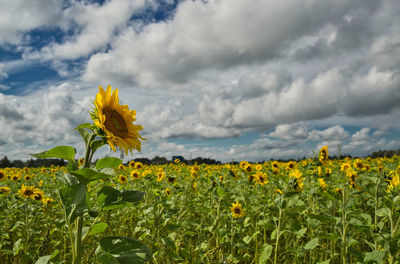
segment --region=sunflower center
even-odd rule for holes
[[[32,190],[28,189],[24,191],[24,195],[27,196],[33,195],[34,193]]]
[[[116,136],[117,136],[124,139],[128,137],[129,135],[127,126],[124,119],[122,115],[119,114],[116,110],[109,108],[105,108],[101,111],[103,111],[103,113],[106,117],[104,124],[107,130],[109,131]]]
[[[237,207],[235,209],[234,207],[234,211],[236,214],[240,214],[241,213],[241,209]]]

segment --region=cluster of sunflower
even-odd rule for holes
[[[56,166],[58,167],[54,167],[48,168],[29,168],[25,167],[21,169],[22,168],[10,168],[0,169],[0,181],[4,182],[8,180],[14,182],[18,182],[23,181],[25,184],[31,181],[35,178],[37,174],[43,175],[47,175],[47,169],[54,171],[62,169],[62,167]],[[44,205],[48,205],[54,202],[53,198],[45,196],[44,192],[40,188],[44,183],[42,179],[37,183],[38,187],[32,185],[28,185],[22,184],[22,186],[18,189],[17,193],[20,197],[33,200],[42,202]],[[0,194],[6,195],[11,193],[11,188],[8,186],[0,186]]]
[[[25,186],[24,183],[18,191],[19,196],[20,196],[24,198],[42,202],[45,205],[49,205],[53,203],[54,201],[54,199],[50,197],[46,197],[41,189],[38,188],[33,186]]]

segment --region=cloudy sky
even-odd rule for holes
[[[0,157],[7,155],[9,159],[30,159],[28,154],[45,150],[58,145],[73,145],[82,156],[83,147],[80,137],[72,129],[80,123],[89,121],[90,99],[96,95],[99,86],[118,88],[121,101],[137,111],[137,123],[143,125],[142,135],[149,140],[143,142],[142,151],[124,159],[143,157],[182,155],[186,158],[207,157],[223,161],[242,160],[258,161],[273,158],[286,158],[309,157],[323,145],[329,145],[329,153],[335,155],[340,144],[342,154],[365,155],[380,149],[400,149],[400,0],[251,0],[112,0],[108,1],[70,0],[0,0]],[[99,155],[120,155],[105,147]]]

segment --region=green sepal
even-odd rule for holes
[[[84,128],[88,129],[92,130],[92,131],[96,129],[97,127],[94,125],[90,123],[84,123],[77,126],[77,127],[72,130],[86,129]]]
[[[117,168],[121,163],[122,165],[122,160],[118,158],[114,157],[105,157],[97,161],[96,165],[96,169],[99,170],[105,168]]]
[[[130,190],[121,192],[113,188],[108,186],[104,186],[98,194],[97,198],[97,202],[100,207],[104,210],[108,210],[116,208],[123,208],[129,206],[134,202],[140,201],[144,196],[144,192]]]
[[[101,238],[99,245],[96,251],[96,256],[99,263],[104,264],[142,264],[147,262],[151,258],[152,254],[150,250],[147,246],[136,240],[131,238],[116,236],[110,236]]]
[[[61,200],[64,207],[68,223],[72,223],[77,217],[82,215],[88,211],[87,198],[86,200],[87,194],[86,187],[83,183],[61,188],[59,191]]]
[[[74,148],[70,146],[58,146],[46,151],[42,152],[33,154],[28,154],[30,155],[37,158],[43,158],[41,159],[50,158],[58,158],[70,161],[70,162],[75,163],[74,157],[75,157],[76,152],[75,148]]]

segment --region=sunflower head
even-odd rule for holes
[[[6,180],[7,178],[6,174],[5,174],[4,170],[1,170],[0,168],[0,181]]]
[[[124,151],[126,155],[134,149],[140,151],[141,147],[141,140],[143,139],[138,132],[144,128],[140,125],[133,125],[134,120],[135,122],[136,110],[130,110],[127,105],[119,105],[118,89],[112,90],[110,84],[105,91],[100,85],[99,90],[94,101],[94,108],[92,113],[91,111],[91,117],[96,125],[100,130],[98,135],[106,139],[108,144],[115,153],[117,147]]]
[[[18,192],[18,193],[21,197],[35,199],[35,197],[37,190],[34,186],[28,186],[22,185]]]
[[[122,184],[128,183],[127,182],[128,178],[124,175],[122,175],[122,174],[118,176],[118,181]]]
[[[328,150],[328,146],[324,146],[320,149],[319,154],[319,159],[321,163],[325,164],[328,160],[328,154],[329,156]]]
[[[231,213],[233,218],[240,218],[244,217],[245,214],[244,209],[243,209],[241,204],[237,201],[235,202],[237,203],[232,203],[231,207],[230,210],[231,208]]]
[[[8,187],[0,187],[0,194],[9,194],[10,192],[10,188]]]

